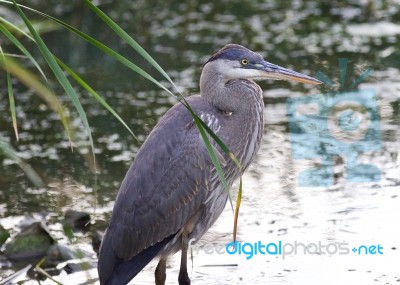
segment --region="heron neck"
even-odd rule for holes
[[[203,99],[217,108],[225,112],[246,112],[251,111],[255,108],[259,109],[262,104],[262,93],[261,89],[254,81],[245,79],[226,79],[220,74],[211,70],[203,70],[200,80],[200,94]]]

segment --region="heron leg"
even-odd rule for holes
[[[161,258],[156,268],[155,273],[155,284],[158,285],[164,285],[166,280],[166,266],[167,260],[163,258]]]
[[[182,233],[182,242],[181,257],[181,261],[179,274],[178,279],[179,285],[190,285],[190,279],[188,275],[187,268],[187,261],[188,241],[188,233],[184,230]]]

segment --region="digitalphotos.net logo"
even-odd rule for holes
[[[359,155],[381,149],[381,137],[378,107],[376,101],[376,92],[372,89],[357,90],[345,92],[345,90],[352,90],[373,72],[369,68],[350,84],[346,84],[347,59],[339,59],[340,77],[339,92],[288,99],[287,106],[293,160],[317,160],[321,164],[316,168],[308,169],[299,173],[298,180],[298,186],[333,186],[333,161],[335,156],[341,156],[346,163],[346,177],[348,182],[366,182],[379,181],[381,172],[375,165],[358,163]],[[318,72],[316,77],[330,87],[336,86],[323,72]]]
[[[196,239],[193,238],[188,241],[188,251],[195,254],[202,252],[208,255],[218,254],[219,255],[225,254],[242,256],[247,260],[249,260],[256,256],[277,256],[284,259],[290,256],[301,255],[350,255],[367,255],[371,256],[383,254],[383,246],[379,244],[363,244],[352,246],[346,242],[332,242],[324,243],[320,241],[316,242],[306,243],[296,241],[292,242],[284,242],[281,240],[274,242],[270,242],[266,243],[262,241],[252,242],[233,242],[226,244],[219,244],[211,243],[201,244],[196,244]]]

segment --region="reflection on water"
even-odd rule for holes
[[[261,82],[266,103],[264,140],[255,162],[244,177],[244,195],[239,222],[239,242],[296,242],[321,244],[344,242],[353,247],[381,244],[384,255],[331,254],[275,256],[257,255],[248,260],[238,255],[195,253],[192,275],[195,284],[252,284],[256,283],[312,284],[394,284],[399,282],[400,238],[398,231],[400,176],[400,108],[399,35],[397,22],[400,17],[400,8],[391,1],[385,1],[335,5],[327,2],[299,1],[288,3],[281,1],[220,1],[213,3],[202,1],[183,3],[176,1],[120,1],[102,6],[164,66],[180,88],[191,94],[197,91],[201,63],[216,49],[229,42],[240,43],[261,52],[268,61],[312,75],[320,70],[337,86],[326,84],[320,88],[277,82]],[[46,220],[52,233],[62,243],[71,244],[62,232],[61,219],[67,209],[84,210],[91,213],[95,229],[104,229],[120,182],[140,146],[120,124],[83,92],[81,97],[94,133],[99,171],[97,182],[88,168],[86,136],[79,120],[72,122],[77,131],[76,150],[71,152],[57,117],[40,101],[22,86],[16,86],[16,102],[21,141],[16,143],[13,138],[7,103],[0,106],[0,134],[8,138],[23,158],[34,167],[50,186],[46,190],[33,188],[16,165],[4,158],[0,166],[0,224],[15,234],[17,225],[27,215]],[[58,31],[44,35],[53,51],[74,68],[80,67],[83,74],[129,124],[142,142],[160,117],[176,101],[145,81],[76,39]],[[47,4],[48,13],[59,15],[132,58],[136,57],[128,47],[115,37],[85,8],[78,6],[55,10]],[[219,221],[202,240],[203,243],[230,243],[233,222],[231,210],[228,206]],[[348,58],[346,79],[349,84],[369,68],[374,72],[355,90],[338,90],[341,71],[337,63],[339,58]],[[65,271],[55,278],[67,284],[96,283],[96,269],[88,269],[67,275]],[[92,253],[92,262],[96,261],[89,235],[82,233],[71,243]],[[351,179],[351,168],[358,165],[369,165],[368,182]],[[176,284],[179,257],[175,255],[167,272],[167,284]],[[153,267],[149,266],[134,280],[139,284],[153,284]],[[16,268],[7,266],[0,271],[0,278],[11,275]],[[313,179],[322,165],[325,185],[315,185],[322,180]],[[326,103],[327,94],[339,92],[338,100]],[[365,101],[364,90],[373,90],[373,99]],[[6,92],[1,81],[1,95]],[[67,98],[62,103],[71,108]],[[356,137],[358,144],[348,143]],[[292,129],[303,124],[304,129]],[[367,169],[361,167],[360,175]],[[53,284],[47,280],[41,284]],[[23,284],[38,284],[28,281]]]

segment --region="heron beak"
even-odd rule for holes
[[[264,61],[255,65],[255,67],[259,70],[260,74],[260,79],[270,79],[283,80],[301,82],[301,83],[317,85],[323,83],[317,79],[298,72],[293,71],[289,69],[270,63],[266,61]]]

